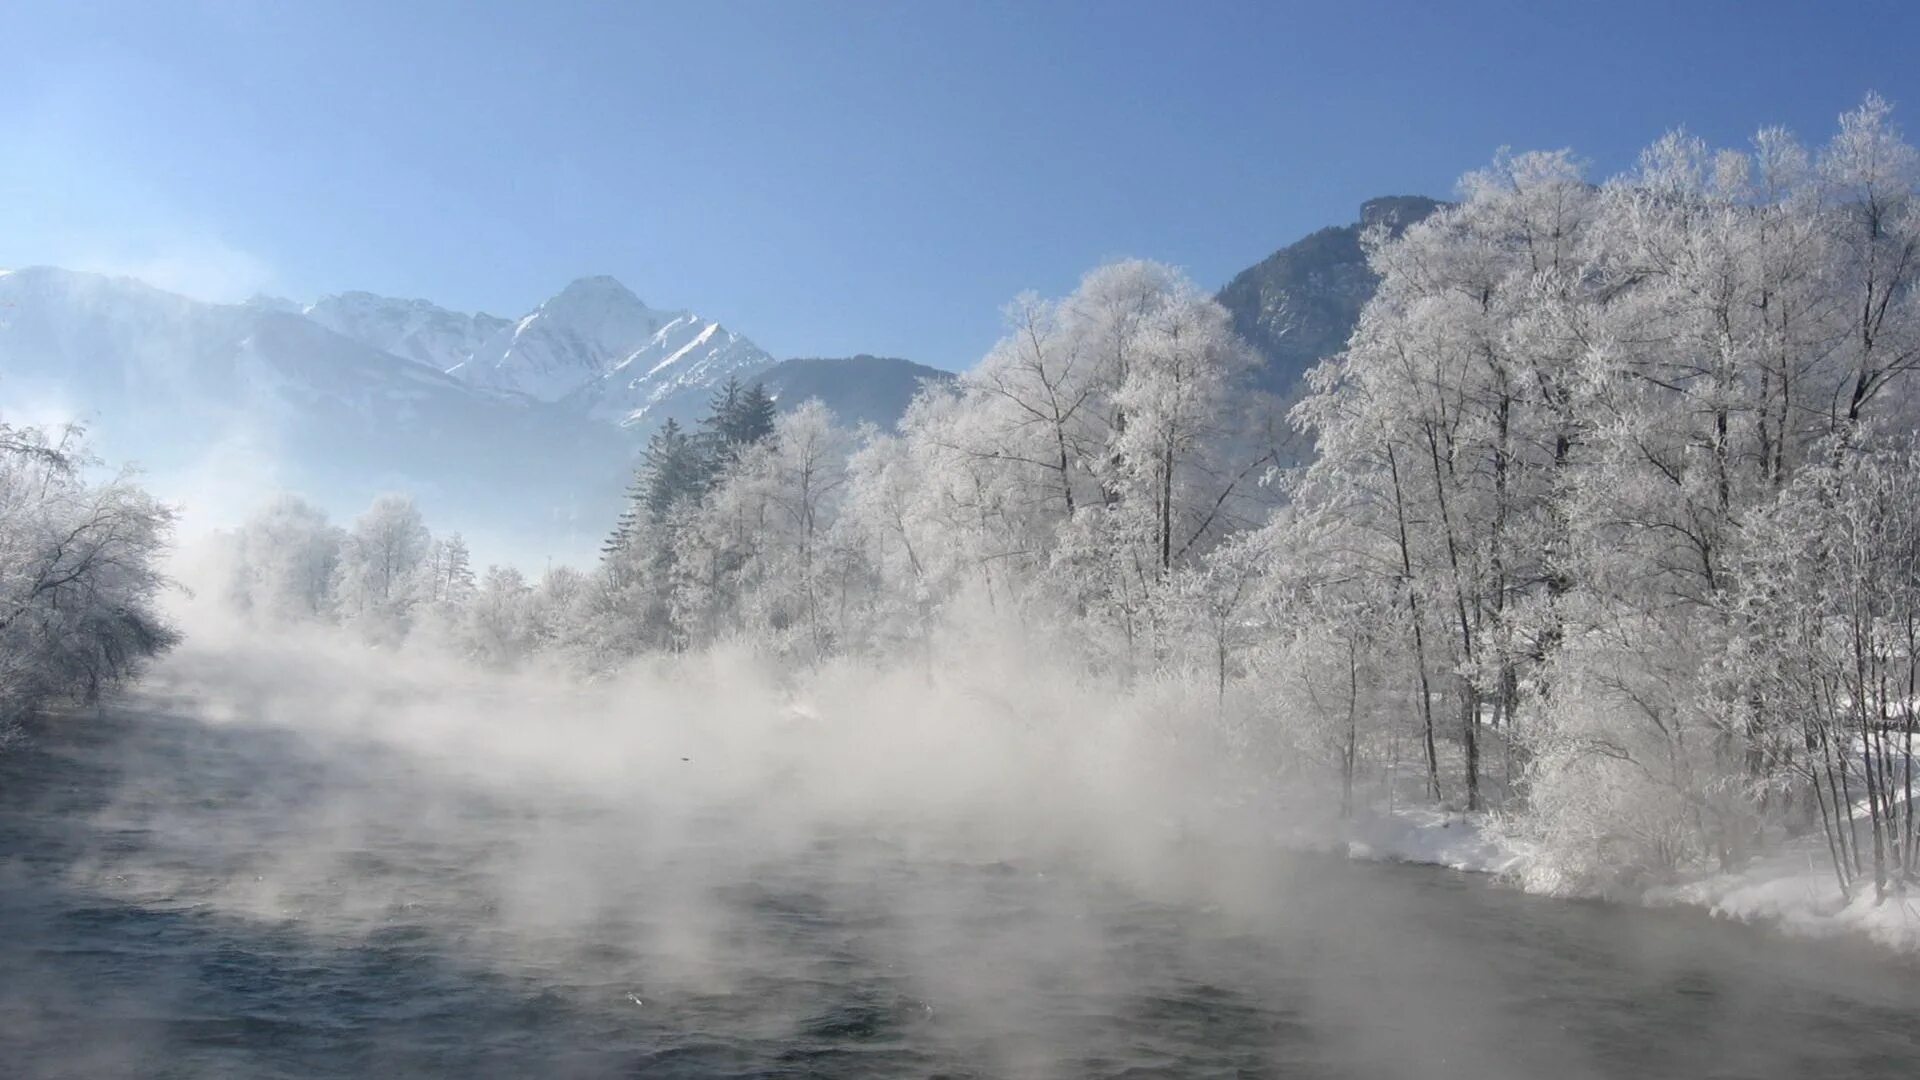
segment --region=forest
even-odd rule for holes
[[[1920,879],[1912,758],[1920,689],[1920,461],[1910,372],[1920,360],[1920,157],[1872,96],[1820,147],[1768,129],[1737,150],[1674,132],[1648,147],[1630,173],[1601,181],[1570,151],[1505,154],[1461,181],[1457,202],[1397,235],[1379,230],[1367,242],[1380,285],[1350,340],[1287,402],[1248,390],[1252,356],[1217,303],[1174,267],[1127,260],[1093,269],[1069,296],[1015,298],[998,345],[954,383],[925,386],[896,431],[844,427],[816,401],[783,410],[756,385],[729,383],[695,429],[670,423],[653,435],[597,566],[477,569],[460,535],[435,536],[407,495],[385,495],[344,526],[294,495],[270,503],[223,539],[224,597],[256,624],[330,623],[373,648],[445,648],[491,668],[542,663],[593,680],[644,657],[742,648],[790,673],[852,665],[923,672],[928,680],[989,646],[1027,651],[1060,682],[1140,694],[1178,723],[1204,726],[1331,814],[1420,802],[1480,815],[1527,856],[1514,874],[1534,892],[1604,895],[1740,865],[1792,837],[1817,837],[1842,895],[1879,902]],[[64,698],[92,699],[177,640],[162,611],[172,513],[126,477],[105,478],[75,435],[18,425],[0,430],[0,723]]]

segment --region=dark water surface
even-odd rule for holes
[[[1003,859],[895,835],[789,838],[767,845],[719,813],[688,817],[668,836],[636,805],[511,798],[379,748],[337,746],[246,724],[210,725],[155,705],[47,724],[0,758],[0,1075],[12,1077],[758,1077],[763,1076],[1920,1077],[1920,973],[1859,948],[1796,942],[1697,916],[1532,899],[1456,873],[1244,851],[1098,872],[1067,857]]]

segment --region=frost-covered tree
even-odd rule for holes
[[[233,581],[234,598],[240,606],[272,618],[325,618],[331,614],[332,590],[345,538],[343,531],[330,523],[323,511],[296,496],[288,495],[273,500],[250,517],[239,530]]]
[[[1538,675],[1538,657],[1551,646],[1567,538],[1559,487],[1583,440],[1579,401],[1586,329],[1609,299],[1605,280],[1588,265],[1598,196],[1568,154],[1505,156],[1490,170],[1467,178],[1463,202],[1389,240],[1378,236],[1372,261],[1383,280],[1345,354],[1314,374],[1315,390],[1295,413],[1316,435],[1320,452],[1302,487],[1307,513],[1360,516],[1378,548],[1370,563],[1395,581],[1419,632],[1423,680],[1444,676],[1462,752],[1465,803],[1479,806],[1483,728],[1510,735],[1516,721],[1521,684]]]
[[[356,623],[371,639],[391,641],[404,636],[412,608],[420,600],[421,571],[432,548],[432,538],[414,501],[403,494],[381,494],[354,522],[345,539],[335,577],[335,600],[341,618]]]
[[[84,471],[91,462],[77,429],[52,437],[42,430],[0,425],[0,729],[47,699],[66,695],[90,701],[177,641],[177,634],[157,610],[156,600],[166,581],[156,566],[169,538],[174,514],[123,476],[100,483],[89,482]]]
[[[701,420],[704,429],[698,438],[714,467],[725,466],[735,460],[741,452],[771,436],[775,431],[776,405],[759,382],[743,385],[736,376],[730,376],[710,399],[708,415]]]
[[[421,568],[424,584],[421,590],[424,599],[431,604],[457,609],[470,601],[476,585],[469,548],[461,534],[456,531],[445,538],[433,540]]]
[[[537,643],[538,635],[533,614],[533,589],[527,585],[524,575],[517,569],[495,565],[488,567],[482,576],[475,596],[467,611],[464,639],[472,655],[483,663],[500,666],[511,665],[528,655]]]
[[[978,366],[951,386],[925,389],[901,423],[899,440],[866,460],[851,500],[904,565],[929,603],[965,593],[1014,618],[1084,620],[1085,642],[1100,665],[1121,673],[1168,661],[1176,645],[1163,630],[1171,608],[1154,600],[1178,568],[1191,565],[1225,535],[1263,519],[1272,492],[1258,483],[1272,457],[1245,393],[1233,394],[1249,356],[1230,331],[1225,313],[1170,267],[1130,260],[1092,271],[1072,295],[1055,302],[1024,295],[1007,309],[1007,334]]]
[[[631,545],[633,535],[643,522],[659,524],[675,506],[699,499],[712,480],[716,462],[702,442],[670,418],[650,438],[628,494],[628,506],[616,523],[615,530],[603,547],[603,555],[611,559],[625,553]]]
[[[771,436],[755,444],[732,465],[715,496],[707,521],[723,545],[729,545],[741,627],[769,635],[784,648],[819,658],[834,648],[836,553],[830,541],[832,525],[847,477],[846,460],[851,450],[850,434],[836,425],[831,412],[815,399],[778,418]],[[744,534],[739,526],[752,521],[751,535]]]
[[[1777,790],[1819,821],[1839,886],[1849,897],[1870,876],[1876,900],[1884,899],[1892,883],[1916,878],[1920,851],[1913,806],[1916,708],[1920,706],[1920,465],[1920,450],[1910,431],[1896,439],[1854,445],[1859,436],[1830,443],[1791,480],[1779,499],[1748,522],[1750,537],[1732,603],[1741,617],[1732,664],[1766,740],[1753,747]]]
[[[1461,203],[1372,248],[1381,283],[1345,353],[1323,367],[1295,417],[1315,434],[1320,456],[1294,484],[1297,515],[1349,533],[1340,554],[1308,569],[1313,577],[1372,576],[1388,586],[1373,595],[1401,613],[1418,709],[1444,708],[1456,722],[1432,726],[1460,751],[1463,803],[1476,806],[1489,773],[1502,779],[1512,825],[1535,842],[1534,882],[1544,888],[1584,888],[1664,873],[1694,861],[1736,865],[1765,830],[1820,802],[1808,785],[1826,728],[1864,699],[1861,689],[1824,698],[1759,677],[1768,670],[1808,671],[1806,658],[1781,668],[1784,627],[1834,624],[1769,608],[1789,559],[1828,568],[1850,564],[1768,524],[1791,512],[1828,538],[1854,503],[1827,484],[1826,511],[1807,487],[1822,471],[1875,459],[1875,424],[1905,408],[1916,333],[1915,157],[1872,98],[1814,154],[1777,131],[1763,132],[1748,150],[1715,151],[1685,134],[1659,140],[1631,173],[1596,187],[1566,153],[1508,156],[1464,183]],[[1807,597],[1861,595],[1859,576],[1808,587]],[[1893,663],[1877,645],[1859,652],[1866,669]],[[1853,739],[1868,738],[1885,723],[1853,717]]]

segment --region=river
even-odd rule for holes
[[[767,837],[779,823],[705,807],[664,829],[638,803],[513,794],[395,752],[137,702],[40,724],[0,761],[0,1071],[11,1077],[910,1077],[1888,1077],[1920,1077],[1920,971],[1860,948],[1798,941],[1696,915],[1527,897],[1474,876],[1241,847],[1223,853],[1198,836],[1119,868],[1061,852],[997,852],[990,837],[952,845],[910,829]]]

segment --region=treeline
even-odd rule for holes
[[[1382,282],[1344,356],[1322,367],[1296,416],[1315,433],[1320,456],[1300,477],[1283,533],[1304,611],[1328,610],[1315,633],[1355,656],[1346,691],[1418,718],[1423,741],[1457,740],[1463,765],[1450,786],[1427,751],[1429,787],[1471,806],[1498,802],[1538,853],[1530,872],[1542,888],[1592,888],[1702,862],[1732,869],[1770,835],[1823,829],[1841,890],[1879,895],[1916,874],[1911,759],[1916,685],[1916,497],[1911,370],[1920,356],[1919,158],[1891,127],[1887,105],[1871,98],[1818,153],[1771,129],[1744,150],[1717,150],[1679,133],[1654,144],[1631,174],[1596,187],[1566,152],[1505,157],[1464,183],[1462,203],[1373,251]]]
[[[322,510],[293,495],[283,496],[265,506],[227,539],[227,596],[236,609],[268,623],[310,621],[339,624],[371,644],[391,647],[409,638],[455,649],[488,664],[511,663],[561,643],[585,574],[568,567],[555,567],[533,582],[515,567],[494,565],[477,574],[462,535],[434,536],[412,498],[399,494],[384,494],[345,527],[332,523]]]
[[[1732,866],[1785,834],[1822,834],[1842,890],[1882,896],[1916,876],[1911,757],[1920,674],[1920,492],[1910,371],[1920,359],[1920,161],[1872,98],[1817,152],[1769,130],[1744,150],[1716,150],[1681,134],[1662,139],[1629,175],[1596,185],[1568,153],[1510,155],[1463,181],[1461,202],[1400,234],[1368,238],[1380,286],[1344,353],[1322,364],[1291,411],[1249,389],[1250,356],[1220,306],[1167,266],[1129,261],[1094,270],[1070,297],[1016,299],[1004,338],[971,373],[924,388],[894,432],[842,429],[817,401],[778,413],[757,387],[726,386],[696,430],[667,425],[651,439],[625,512],[593,571],[553,570],[535,583],[498,569],[475,585],[456,538],[436,545],[406,506],[380,504],[350,530],[329,532],[285,506],[244,541],[251,602],[347,619],[388,635],[431,620],[476,654],[504,662],[540,650],[597,671],[639,655],[742,642],[801,666],[859,657],[937,666],[990,642],[1015,642],[1071,678],[1163,692],[1182,717],[1223,726],[1286,779],[1322,778],[1343,810],[1385,796],[1490,810],[1535,853],[1527,872],[1536,888],[1585,891],[1646,882],[1689,866]],[[1292,469],[1279,450],[1296,431],[1315,441],[1312,463]]]
[[[806,663],[841,654],[885,655],[925,651],[939,617],[961,608],[991,611],[1013,626],[1074,626],[1079,665],[1123,680],[1163,665],[1185,643],[1194,574],[1223,539],[1266,518],[1278,491],[1262,485],[1274,461],[1277,410],[1260,406],[1241,384],[1251,361],[1220,307],[1167,267],[1132,261],[1097,270],[1074,296],[1055,303],[1024,297],[1012,307],[1013,333],[975,370],[951,384],[925,387],[894,434],[841,429],[816,401],[776,417],[739,419],[733,390],[723,390],[701,433],[663,429],[649,445],[630,512],[607,547],[597,625],[614,651],[698,648],[726,638],[748,638]]]
[[[56,431],[0,424],[0,741],[33,709],[55,699],[96,700],[104,690],[134,673],[142,662],[175,644],[177,634],[156,610],[155,601],[165,583],[157,564],[172,529],[172,513],[123,476],[103,482],[90,481],[88,471],[97,468],[77,427]]]

